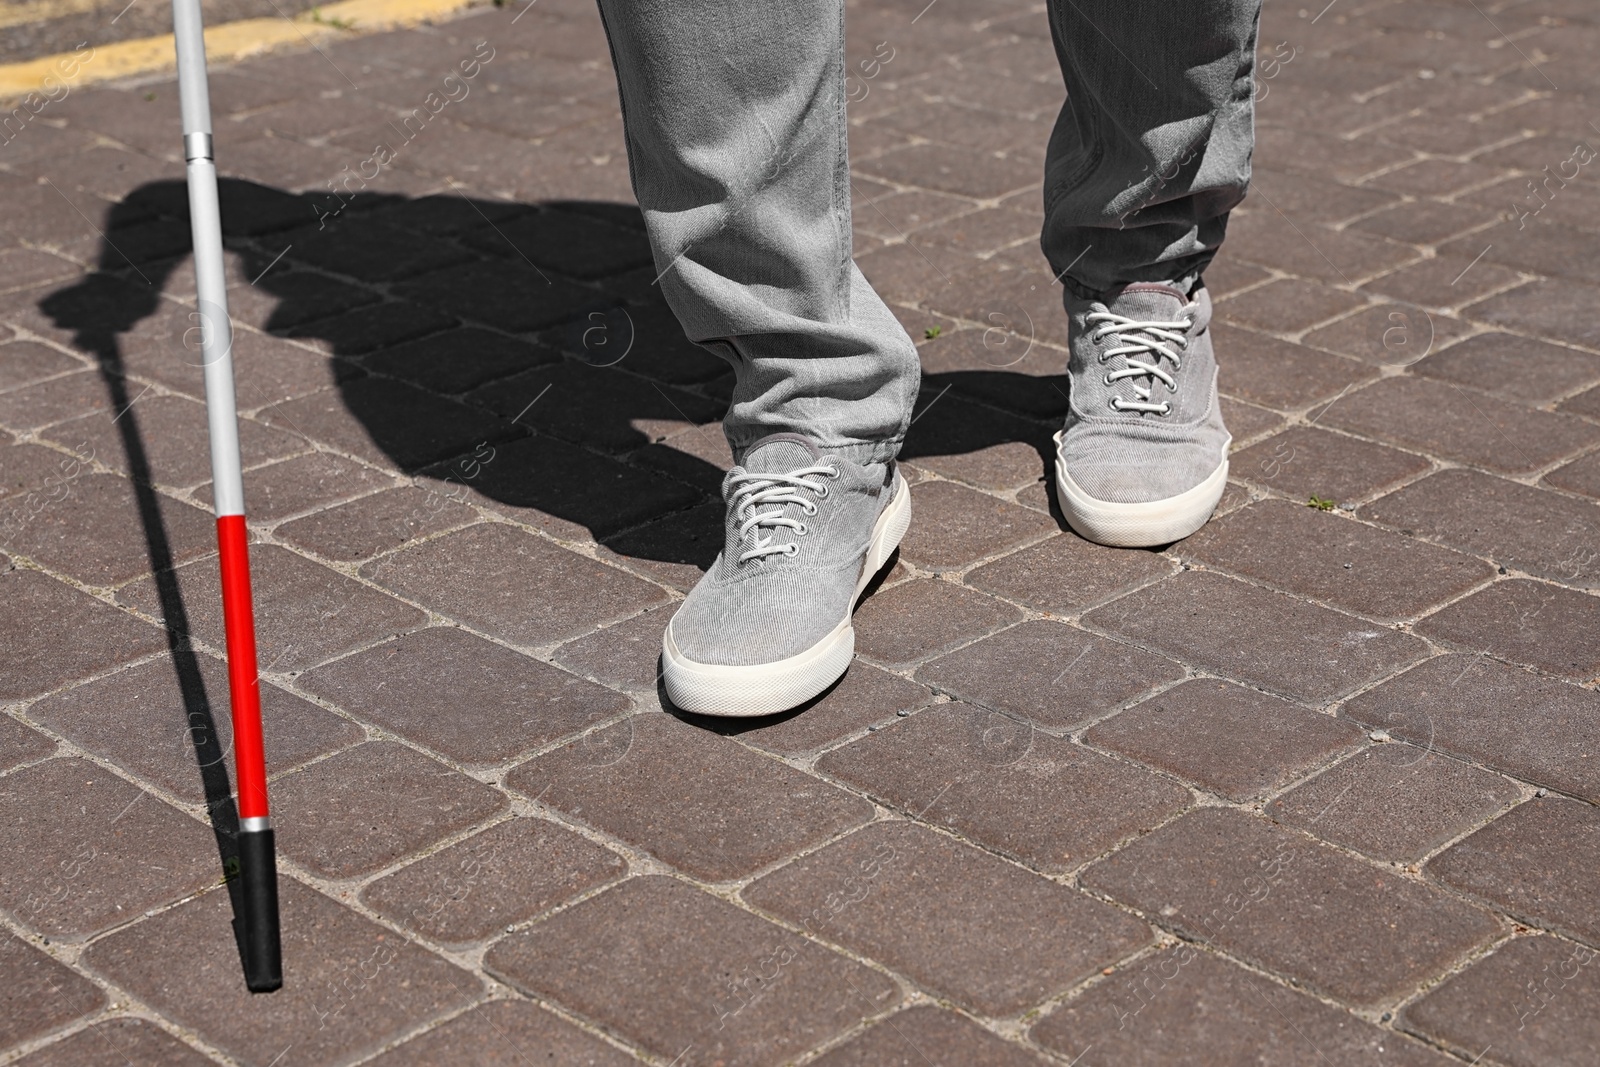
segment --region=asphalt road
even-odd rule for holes
[[[12,63],[73,50],[85,42],[97,46],[114,42],[164,34],[171,31],[171,8],[168,0],[59,0],[0,0],[0,63]],[[207,25],[252,18],[293,16],[318,5],[314,0],[201,0]]]

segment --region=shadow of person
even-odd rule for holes
[[[240,180],[219,182],[226,244],[233,257],[230,296],[239,408],[259,420],[476,501],[561,536],[588,537],[641,560],[706,568],[721,545],[716,497],[729,457],[718,423],[733,392],[733,372],[723,360],[689,341],[661,297],[642,217],[633,205],[593,201],[505,202],[458,195],[295,194]],[[179,180],[143,185],[110,208],[96,272],[41,300],[40,308],[99,360],[109,383],[145,377],[200,398],[204,396],[188,283],[174,278],[188,251],[186,190]],[[1018,443],[1037,452],[1039,475],[1049,472],[1049,422],[1064,405],[1065,375],[1046,378],[981,366],[928,374],[903,459],[947,457]],[[305,375],[306,350],[264,340],[287,337],[321,352],[322,373]]]

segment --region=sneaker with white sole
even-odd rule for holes
[[[757,441],[725,478],[722,490],[727,508],[725,548],[670,621],[663,638],[662,666],[665,691],[676,708],[700,714],[736,717],[761,716],[791,709],[821,694],[847,670],[854,652],[851,613],[861,592],[892,555],[910,524],[910,491],[892,463],[863,466],[824,452],[809,437],[781,432]]]
[[[1230,437],[1222,421],[1210,333],[1211,304],[1208,292],[1198,282],[1191,298],[1166,284],[1133,283],[1090,300],[1068,295],[1070,403],[1064,429],[1056,435],[1059,506],[1072,528],[1091,541],[1120,548],[1170,544],[1198,530],[1210,517],[1226,486]]]

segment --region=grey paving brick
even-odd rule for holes
[[[815,1061],[821,1067],[919,1067],[927,1063],[958,1063],[978,1067],[1039,1067],[1048,1061],[1032,1050],[1000,1039],[959,1014],[930,1005],[920,1005],[886,1018],[861,1034]]]
[[[178,651],[50,696],[29,706],[27,716],[90,753],[109,760],[130,773],[194,804],[218,799],[229,788],[233,772],[231,699],[225,662],[205,655]],[[271,775],[364,739],[364,731],[356,724],[264,681],[259,684],[264,730],[265,761]]]
[[[669,599],[659,588],[537,536],[502,523],[484,523],[400,551],[364,567],[362,573],[371,580],[514,644],[534,645],[574,638],[600,622],[630,615]],[[539,577],[537,592],[526,585],[533,576]]]
[[[913,509],[925,517],[914,523],[901,547],[901,554],[913,565],[932,570],[956,569],[1054,531],[1055,523],[1039,513],[950,482],[932,481],[918,485],[912,490]]]
[[[1521,279],[1519,272],[1485,261],[1474,263],[1473,258],[1483,247],[1478,235],[1474,234],[1448,246],[1445,254],[1415,262],[1363,284],[1362,289],[1400,301],[1428,308],[1454,309],[1471,302],[1488,293],[1509,287]]]
[[[1131,1067],[1153,1067],[1178,1062],[1220,1067],[1227,1064],[1344,1060],[1410,1067],[1444,1067],[1457,1061],[1264,978],[1193,945],[1183,943],[1129,965],[1053,1011],[1030,1030],[1034,1041],[1068,1059],[1094,1054],[1106,1062]]]
[[[11,661],[0,679],[0,699],[15,700],[40,695],[99,671],[132,661],[167,646],[162,631],[39,572],[14,569],[0,571],[0,600],[8,609],[0,618],[0,634]]]
[[[1033,619],[938,658],[918,669],[916,678],[962,699],[1019,716],[1048,728],[1069,730],[1158,686],[1184,677],[1183,665],[1107,638],[1056,622]]]
[[[1600,697],[1590,690],[1520,670],[1483,655],[1454,654],[1434,658],[1345,703],[1339,715],[1382,728],[1419,746],[1438,749],[1592,801],[1600,801]]]
[[[1360,362],[1217,322],[1211,329],[1219,363],[1219,388],[1224,394],[1278,410],[1298,410],[1317,402],[1331,400],[1344,389],[1377,376],[1372,368]]]
[[[1215,304],[1217,317],[1222,321],[1275,333],[1296,333],[1364,305],[1361,299],[1311,282],[1297,280],[1278,280]]]
[[[890,966],[940,997],[983,1015],[1012,1015],[1034,1006],[1147,943],[1151,934],[1144,924],[1083,894],[923,828],[907,823],[879,823],[764,877],[743,891],[746,902]]]
[[[481,410],[395,380],[373,376],[344,383],[340,388],[277,403],[259,412],[257,417],[270,426],[281,427],[314,441],[343,451],[384,468],[412,472],[439,461],[468,453],[485,442],[495,443],[523,435],[524,429]]]
[[[869,803],[757,753],[663,714],[641,714],[525,763],[507,775],[506,785],[651,853],[696,878],[722,882],[744,876],[872,818]]]
[[[498,445],[479,469],[457,463],[453,482],[440,489],[491,509],[519,522],[566,540],[599,540],[699,502],[703,498],[692,487],[544,435]],[[434,473],[449,480],[440,470]]]
[[[275,815],[281,816],[277,839],[279,852],[324,877],[347,878],[368,874],[491,817],[506,806],[507,799],[493,789],[395,742],[375,741],[352,748],[272,782]]]
[[[826,754],[817,768],[914,817],[950,829],[1050,874],[1071,869],[1127,838],[1151,828],[1190,803],[1189,791],[1137,768],[1036,730],[1029,724],[965,704],[949,703],[927,708],[903,721]]]
[[[719,500],[665,516],[610,538],[599,546],[599,558],[621,563],[685,594],[690,591],[714,562],[722,548],[726,508]]]
[[[84,368],[80,361],[56,349],[32,341],[13,341],[0,347],[0,391],[9,390]],[[10,257],[30,250],[11,250],[0,260],[0,264],[9,263]],[[36,251],[33,255],[45,256]]]
[[[71,449],[83,450],[85,443],[99,461],[126,474],[170,486],[192,486],[208,481],[211,473],[209,453],[195,443],[207,440],[206,412],[202,404],[179,396],[152,396],[139,399],[140,388],[132,388],[116,422],[99,412],[52,427],[43,435]],[[253,466],[304,450],[304,441],[292,434],[245,418],[238,423],[242,461]],[[123,434],[132,427],[136,430],[146,469],[137,473],[126,449]]]
[[[1312,495],[1345,503],[1371,495],[1427,471],[1431,465],[1426,458],[1347,435],[1337,434],[1315,427],[1293,426],[1230,456],[1230,476],[1305,503]]]
[[[244,474],[247,516],[253,523],[276,524],[290,516],[335,505],[393,485],[391,477],[333,453],[311,452],[249,471]],[[208,483],[195,491],[195,498],[208,506],[212,505],[211,487]]]
[[[1207,679],[1187,681],[1092,727],[1083,737],[1088,744],[1121,754],[1193,782],[1236,802],[1242,802],[1282,785],[1360,742],[1361,729],[1236,684]]]
[[[1213,574],[1187,572],[1099,607],[1085,616],[1086,626],[1101,628],[1248,682],[1308,702],[1324,701],[1396,670],[1424,655],[1424,643],[1411,636],[1363,624],[1354,618]]]
[[[476,1008],[370,1061],[376,1067],[425,1067],[448,1062],[471,1062],[482,1067],[519,1067],[541,1059],[581,1067],[625,1067],[638,1061],[537,1005],[521,1000],[496,1000]]]
[[[79,1018],[93,1013],[107,1003],[106,995],[89,981],[14,934],[0,933],[0,974],[4,979],[0,1000],[7,1008],[0,1016],[0,1048],[8,1048],[40,1037]]]
[[[255,545],[250,550],[252,594],[258,640],[258,662],[263,670],[296,671],[380,638],[419,627],[427,621],[423,612],[277,545]],[[225,647],[218,568],[214,560],[201,560],[176,571],[189,632],[218,649]],[[118,602],[162,619],[164,607],[153,580],[146,578],[125,587],[118,593]]]
[[[424,338],[395,345],[364,355],[360,362],[367,368],[443,394],[462,394],[486,382],[560,359],[559,352],[546,346],[531,344],[480,328],[459,327]]]
[[[1060,615],[1071,615],[1135,586],[1169,574],[1175,569],[1171,561],[1156,553],[1105,548],[1067,532],[971,570],[963,579],[966,586],[1020,601],[1038,610]]]
[[[1600,453],[1591,453],[1551,472],[1542,479],[1544,484],[1596,499],[1600,499]]]
[[[23,927],[52,937],[81,938],[135,918],[143,910],[173,902],[221,878],[216,842],[206,827],[85,759],[49,760],[0,778],[0,832],[4,837],[4,863],[0,867],[0,905]]]
[[[665,1059],[677,1056],[683,1065],[775,1065],[791,1059],[898,1003],[900,991],[886,976],[673,878],[650,876],[631,880],[497,943],[486,956],[486,967],[512,984],[594,1022]]]
[[[14,1062],[29,1067],[125,1067],[129,1064],[159,1064],[174,1067],[205,1067],[216,1062],[147,1021],[139,1018],[122,1017],[110,1019],[87,1028]]]
[[[467,396],[468,401],[490,409],[506,418],[568,441],[613,454],[627,452],[691,425],[701,425],[719,420],[725,408],[721,404],[685,390],[648,381],[629,372],[627,360],[616,366],[586,365],[570,360],[528,371],[482,387]]]
[[[76,477],[60,477],[15,502],[3,535],[6,546],[46,567],[94,586],[113,586],[152,572],[152,539],[165,566],[179,565],[216,551],[216,528],[213,518],[204,511],[147,489],[141,490],[125,477],[109,474],[83,473],[85,466],[78,463]],[[142,500],[155,508],[155,522],[148,529]]]
[[[1600,1037],[1600,987],[1593,948],[1550,937],[1536,936],[1516,939],[1445,982],[1403,1012],[1399,1024],[1460,1054],[1514,1067],[1576,1067],[1589,1061]]]
[[[1471,327],[1459,319],[1402,305],[1379,303],[1370,305],[1347,317],[1313,330],[1302,338],[1302,343],[1381,367],[1409,367],[1427,358],[1434,350],[1466,336]]]
[[[1500,921],[1487,912],[1237,810],[1206,807],[1185,816],[1089,868],[1080,876],[1084,885],[1130,905],[1190,937],[1348,1003],[1366,1007],[1395,1001],[1493,939],[1503,930]]]
[[[287,1051],[309,1063],[335,1062],[373,1053],[415,1027],[465,1006],[481,995],[482,980],[321,894],[279,874],[286,984],[270,997],[252,996],[245,987],[230,925],[233,915],[227,893],[216,889],[97,941],[84,953],[84,967],[110,979],[182,1027],[250,1067],[265,1067]]]
[[[398,638],[306,673],[298,684],[355,715],[463,764],[488,766],[511,762],[536,748],[626,710],[631,704],[625,696],[454,627],[432,627]]]
[[[1488,324],[1532,333],[1556,341],[1574,342],[1592,348],[1600,343],[1600,329],[1585,309],[1593,307],[1597,289],[1591,284],[1563,279],[1545,278],[1485,300],[1468,308],[1465,314]]]
[[[1595,546],[1593,532],[1600,509],[1586,502],[1475,471],[1453,469],[1441,471],[1361,508],[1363,517],[1491,559],[1497,563],[1579,588],[1600,588],[1600,546]]]
[[[911,664],[1020,620],[1023,613],[1008,604],[939,579],[921,579],[878,590],[857,609],[854,619],[857,653],[888,664]]]
[[[1600,614],[1595,611],[1596,599],[1590,595],[1525,579],[1501,581],[1450,605],[1417,624],[1415,631],[1433,639],[1446,641],[1462,649],[1474,649],[1576,680],[1586,682],[1600,673]]]
[[[232,332],[236,398],[241,410],[251,410],[325,390],[359,373],[354,366],[288,340],[239,326]],[[188,331],[198,325],[187,305],[175,305],[171,310],[158,312],[147,327],[125,335],[120,346],[119,372],[133,376],[127,386],[131,400],[143,388],[136,379],[157,382],[167,388],[197,400],[204,400],[203,358],[193,347],[197,340]],[[259,423],[247,428],[247,432],[256,433]]]
[[[1321,420],[1328,426],[1350,430],[1447,459],[1510,474],[1524,474],[1573,455],[1600,440],[1600,429],[1581,422],[1513,404],[1444,382],[1408,377],[1391,379],[1352,394],[1332,406]]]
[[[389,489],[282,524],[274,532],[277,538],[330,560],[343,563],[360,561],[428,536],[479,520],[478,512],[429,485],[418,485]]]
[[[1184,542],[1180,550],[1184,557],[1390,624],[1414,616],[1463,594],[1494,576],[1496,568],[1483,560],[1355,522],[1340,514],[1328,513],[1287,501],[1259,501],[1210,524]]]
[[[861,662],[855,662],[839,682],[814,701],[792,714],[753,723],[683,714],[679,715],[706,729],[737,736],[747,744],[785,756],[802,758],[851,734],[896,721],[897,717],[932,702],[934,695],[927,687]]]
[[[56,743],[44,735],[10,717],[0,717],[0,771],[9,770],[25,762],[38,759],[51,754],[56,750]]]
[[[1405,745],[1379,745],[1361,752],[1275,800],[1265,809],[1268,816],[1379,859],[1400,863],[1411,862],[1516,801],[1521,793],[1515,784],[1502,777],[1422,748]]]
[[[552,656],[555,662],[580,675],[594,678],[605,684],[625,689],[654,689],[660,676],[659,663],[663,633],[676,608],[669,605],[648,610],[633,618],[611,625],[561,646]]]
[[[373,882],[360,892],[363,902],[405,927],[443,944],[465,944],[489,939],[511,925],[525,920],[628,873],[624,859],[569,830],[542,820],[524,817],[506,820]]]
[[[1414,366],[1418,374],[1455,382],[1536,406],[1546,404],[1600,379],[1600,359],[1581,351],[1507,333],[1482,333],[1434,354]]]
[[[1593,806],[1568,799],[1549,797],[1525,802],[1430,860],[1425,870],[1435,878],[1488,901],[1521,920],[1592,944],[1600,940],[1600,906],[1591,890],[1589,873],[1600,858],[1600,820]]]

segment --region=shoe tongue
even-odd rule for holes
[[[1179,317],[1179,313],[1189,302],[1179,290],[1167,285],[1152,283],[1136,283],[1106,295],[1104,302],[1109,310],[1118,315],[1137,320],[1176,321]]]
[[[812,440],[802,435],[788,432],[770,435],[759,440],[749,447],[740,466],[749,473],[762,474],[786,473],[812,465],[821,457],[821,452]]]

